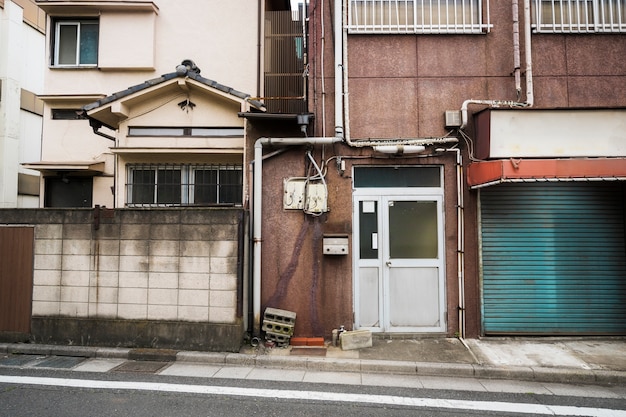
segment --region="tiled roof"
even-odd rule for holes
[[[181,64],[177,68],[176,72],[164,74],[156,78],[148,80],[142,83],[128,88],[101,99],[97,101],[84,106],[83,110],[88,111],[92,110],[122,98],[143,90],[160,84],[176,78],[189,78],[215,89],[231,95],[238,98],[246,101],[254,107],[265,112],[265,105],[260,101],[251,99],[249,94],[244,93],[227,86],[221,84],[215,81],[203,77],[199,75],[199,70],[194,70]]]

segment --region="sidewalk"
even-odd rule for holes
[[[140,361],[160,361],[286,369],[426,376],[441,376],[582,384],[593,384],[626,386],[626,338],[497,338],[460,340],[452,338],[390,339],[374,338],[372,348],[344,351],[335,346],[271,348],[244,346],[239,353],[178,351],[169,349],[141,349],[25,344],[0,344],[0,355],[21,354],[99,358],[115,358]]]

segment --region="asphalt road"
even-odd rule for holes
[[[242,416],[462,416],[516,416],[561,415],[626,416],[626,400],[597,397],[475,392],[452,390],[436,390],[370,386],[363,386],[244,380],[240,379],[195,378],[136,373],[113,374],[109,373],[78,373],[65,370],[0,367],[0,416],[20,417],[25,416],[69,416],[217,416],[221,417]]]

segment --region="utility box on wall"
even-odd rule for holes
[[[349,241],[347,235],[324,235],[323,240],[323,251],[324,255],[349,255]]]

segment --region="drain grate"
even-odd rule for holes
[[[47,368],[68,369],[72,368],[85,360],[86,359],[82,357],[70,357],[52,356],[54,357],[49,357],[38,363],[33,366],[36,367]]]
[[[11,355],[7,357],[0,358],[0,366],[6,366],[10,367],[23,366],[42,357],[38,355],[25,355],[21,354],[19,355]]]
[[[142,361],[128,361],[111,370],[111,372],[143,373],[154,373],[166,366],[169,362]]]

